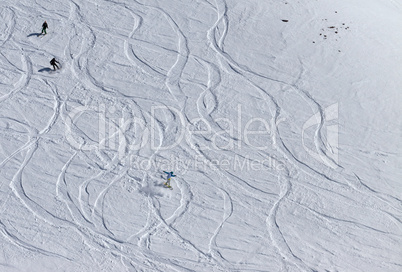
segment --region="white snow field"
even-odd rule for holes
[[[398,0],[282,0],[0,0],[0,271],[52,272],[57,271],[337,271],[402,271],[402,34],[402,2]],[[167,175],[162,171],[173,171],[172,190],[163,186]],[[53,71],[48,62],[54,57],[61,63],[61,70]],[[39,36],[42,23],[46,20],[49,26],[47,35]]]

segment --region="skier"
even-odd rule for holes
[[[171,178],[177,176],[172,174],[174,173],[172,172],[170,172],[162,171],[167,174],[167,181],[163,184],[166,186],[170,188],[171,187],[170,184]]]
[[[42,30],[41,34],[45,33],[44,34],[46,35],[47,34],[46,31],[47,27],[48,29],[48,25],[46,21],[45,21],[42,26]]]
[[[58,65],[55,63],[59,63],[54,57],[50,62],[50,63],[53,67],[55,71],[57,66],[57,69],[59,69]]]

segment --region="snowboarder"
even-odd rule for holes
[[[47,34],[46,31],[47,27],[48,29],[48,25],[46,21],[45,21],[42,26],[42,30],[41,34],[45,33],[44,34],[46,35]]]
[[[162,171],[167,174],[167,181],[163,184],[166,186],[170,188],[171,187],[170,184],[171,178],[177,176],[172,174],[174,173],[172,172],[170,172]]]
[[[50,62],[50,63],[53,67],[55,71],[57,66],[57,69],[60,69],[58,65],[55,63],[59,63],[60,64],[54,57]]]

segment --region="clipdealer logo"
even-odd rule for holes
[[[147,117],[138,118],[133,113],[126,116],[119,112],[113,116],[109,113],[116,113],[114,107],[108,108],[103,104],[95,106],[91,105],[79,106],[62,115],[66,127],[65,132],[67,140],[72,147],[84,151],[92,151],[107,150],[116,152],[120,160],[127,159],[131,152],[146,149],[157,151],[173,149],[185,140],[190,146],[195,144],[198,150],[230,150],[241,149],[243,145],[256,150],[265,150],[270,147],[274,140],[272,136],[280,122],[287,121],[283,118],[275,123],[259,117],[242,120],[242,107],[239,103],[237,110],[237,115],[235,119],[219,118],[212,120],[201,118],[195,118],[186,122],[183,113],[175,108],[164,105],[152,106]],[[334,169],[338,167],[338,142],[339,127],[337,123],[339,116],[339,108],[337,102],[310,117],[303,125],[301,135],[303,148],[314,159]],[[80,129],[80,118],[87,119],[85,113],[90,114],[92,120],[86,120],[86,124],[91,126],[91,131],[97,129],[98,139],[89,139]],[[168,139],[163,134],[166,127],[160,119],[170,115],[174,128]],[[200,142],[194,141],[198,136],[208,140]],[[312,143],[310,134],[316,128]],[[218,122],[224,126],[217,126]]]
[[[128,151],[136,151],[144,148],[161,151],[175,148],[185,140],[190,146],[196,144],[199,150],[228,150],[241,149],[244,145],[257,150],[265,150],[270,147],[273,132],[278,124],[282,119],[275,124],[260,117],[255,117],[244,120],[242,113],[242,104],[238,105],[236,118],[232,119],[227,118],[207,119],[198,117],[186,122],[185,117],[182,112],[173,107],[162,105],[152,106],[146,117],[139,118],[132,114],[123,117],[122,112],[111,116],[111,109],[102,104],[97,106],[79,106],[62,115],[66,127],[65,132],[67,140],[72,147],[85,151],[94,150],[109,150],[118,151],[120,160],[127,155]],[[85,126],[90,126],[90,133],[97,129],[98,136],[90,139],[80,130],[89,128]],[[202,143],[193,142],[198,136],[208,140]],[[170,122],[172,131],[164,135]],[[260,137],[264,137],[264,141],[258,141]]]

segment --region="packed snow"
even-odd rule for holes
[[[106,271],[402,271],[402,35],[402,2],[395,0],[310,1],[238,0],[51,0],[1,0],[0,5],[0,238],[0,272]],[[163,171],[174,171],[170,189],[165,187],[166,175]],[[60,69],[53,70],[49,62],[54,56],[60,63]],[[47,35],[40,35],[43,21],[48,23]]]

